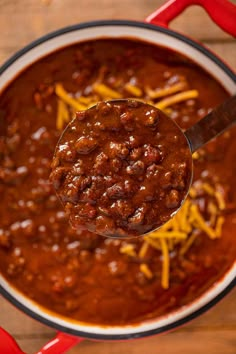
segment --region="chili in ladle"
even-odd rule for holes
[[[192,179],[192,153],[213,138],[220,134],[236,120],[236,97],[233,96],[218,107],[184,133],[174,121],[157,108],[146,103],[129,99],[116,100],[101,102],[85,111],[78,112],[76,116],[68,125],[62,134],[55,150],[50,177],[58,196],[62,203],[73,227],[88,230],[104,236],[122,238],[140,236],[157,229],[170,219],[179,209],[187,196]]]

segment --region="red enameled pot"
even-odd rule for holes
[[[23,69],[40,58],[60,48],[83,40],[94,39],[108,36],[112,38],[119,37],[132,37],[170,48],[184,54],[204,68],[221,83],[229,93],[234,94],[236,90],[236,75],[223,61],[201,44],[187,37],[168,28],[169,22],[177,16],[187,7],[191,5],[200,5],[205,9],[214,22],[231,35],[236,37],[236,6],[226,0],[170,0],[160,8],[152,14],[143,22],[119,20],[98,21],[80,24],[62,29],[47,35],[35,41],[12,56],[0,69],[0,91]],[[111,327],[94,326],[81,323],[75,323],[50,313],[27,298],[12,287],[4,278],[0,276],[0,293],[13,304],[32,317],[60,331],[57,336],[43,347],[37,354],[62,354],[86,338],[97,340],[118,340],[139,338],[169,331],[191,320],[214,305],[236,285],[236,260],[231,269],[215,284],[200,297],[190,304],[166,316],[133,326]],[[7,332],[0,328],[0,354],[19,354],[23,353],[14,340]]]

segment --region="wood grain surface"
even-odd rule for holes
[[[0,0],[0,66],[13,53],[31,41],[49,32],[65,26],[86,21],[101,19],[125,19],[142,20],[158,7],[166,2],[159,0],[102,0],[98,1],[90,0]],[[170,333],[136,341],[116,342],[97,342],[85,341],[68,352],[72,354],[81,353],[86,354],[147,354],[198,354],[202,353],[211,354],[236,354],[236,290],[234,290],[210,311],[181,328]],[[202,42],[220,56],[236,70],[236,40],[219,29],[209,18],[202,8],[193,5],[171,23],[171,28],[179,31]],[[33,320],[8,303],[4,298],[0,298],[0,325],[12,334],[24,351],[28,354],[35,353],[51,338],[55,335],[55,331]],[[236,0],[231,1],[236,4]]]

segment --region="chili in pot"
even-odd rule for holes
[[[105,239],[89,232],[72,229],[49,181],[50,167],[56,143],[64,127],[78,110],[83,110],[100,100],[132,97],[144,99],[162,109],[184,130],[200,119],[215,106],[227,98],[228,94],[218,82],[202,69],[184,56],[167,49],[134,39],[123,38],[88,41],[64,48],[37,61],[25,70],[3,91],[0,104],[1,120],[0,157],[1,161],[0,176],[1,203],[0,248],[0,268],[3,275],[11,284],[27,296],[51,311],[63,316],[87,323],[117,325],[137,323],[163,315],[193,301],[229,270],[235,260],[236,247],[231,230],[234,226],[235,202],[234,176],[236,171],[232,163],[235,158],[235,126],[194,154],[195,175],[189,197],[176,217],[157,231],[139,240],[125,241]]]

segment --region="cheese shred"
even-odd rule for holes
[[[145,278],[151,279],[153,276],[153,274],[147,264],[143,263],[141,264],[140,265],[140,271],[147,277]]]
[[[69,105],[74,108],[74,109],[78,111],[85,110],[86,108],[86,106],[78,102],[76,99],[71,97],[66,91],[61,84],[60,85],[59,83],[55,85],[55,92],[57,96],[61,98],[61,100],[62,100]]]
[[[214,196],[215,192],[214,188],[207,183],[203,183],[202,185],[202,189],[208,194],[211,196]]]
[[[104,84],[100,84],[100,83],[98,84],[94,84],[93,87],[93,91],[99,95],[104,99],[117,99],[122,98],[122,95],[118,92],[110,88]]]
[[[169,232],[167,230],[166,232],[160,231],[155,231],[151,233],[150,234],[148,237],[154,239],[160,239],[167,238],[165,239],[171,238],[186,239],[187,235],[185,232],[175,231],[173,230]]]
[[[162,110],[168,107],[177,103],[191,99],[197,98],[199,95],[198,91],[196,90],[188,90],[168,97],[162,100],[155,104],[155,107]]]
[[[152,99],[162,98],[162,97],[170,95],[183,90],[186,89],[187,85],[188,84],[184,81],[181,81],[171,86],[162,88],[155,90],[153,90],[148,87],[146,89],[146,94]]]
[[[70,118],[70,117],[66,104],[60,99],[58,99],[57,111],[56,128],[61,131],[64,128],[65,124],[69,122]]]
[[[221,237],[222,231],[222,227],[225,221],[225,218],[223,216],[219,216],[216,222],[216,224],[215,233],[217,238]]]
[[[135,97],[141,97],[143,94],[142,90],[140,88],[129,83],[127,83],[124,87],[126,91]]]
[[[120,252],[123,254],[125,254],[129,256],[133,257],[137,255],[133,244],[127,244],[123,245],[120,249]]]
[[[169,287],[169,268],[170,264],[169,257],[169,252],[167,243],[165,239],[160,239],[161,249],[162,250],[163,262],[162,271],[161,284],[164,289],[168,289]]]
[[[141,247],[139,251],[139,255],[138,253],[139,258],[144,258],[146,255],[147,251],[149,247],[148,243],[146,242],[144,242]]]
[[[191,211],[191,219],[196,222],[200,230],[204,231],[211,239],[214,239],[216,236],[215,230],[210,227],[205,221],[201,215],[198,208],[196,204],[192,204],[190,209]]]
[[[215,191],[215,197],[218,203],[218,206],[220,210],[224,210],[226,206],[225,203],[224,199],[222,195],[219,191]]]
[[[186,253],[194,242],[197,237],[197,233],[193,233],[188,239],[182,246],[180,249],[179,254],[182,256]]]

